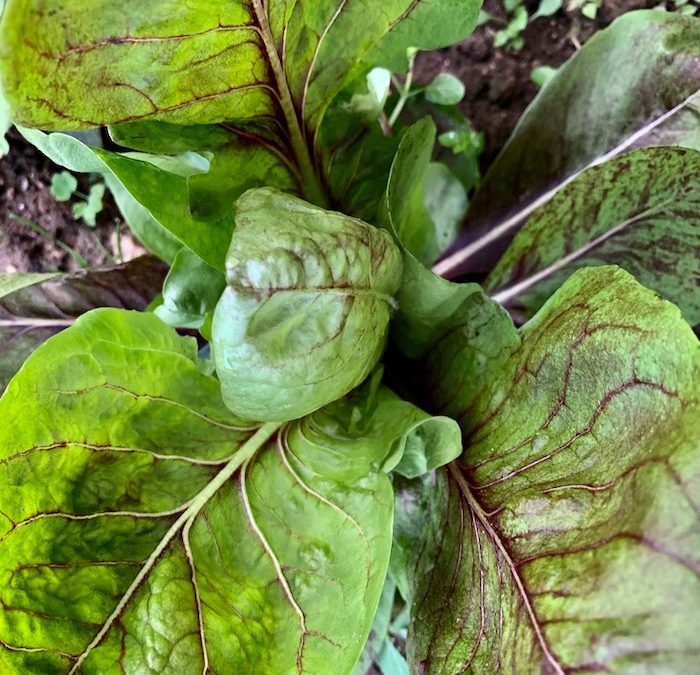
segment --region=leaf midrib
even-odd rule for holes
[[[505,560],[523,603],[538,641],[545,657],[552,667],[556,675],[565,675],[565,671],[552,651],[546,639],[541,625],[523,580],[519,575],[517,567],[497,530],[491,523],[486,513],[472,493],[469,485],[456,464],[454,462],[449,465],[449,472],[457,483],[462,494],[473,514],[477,517],[494,544]]]
[[[187,503],[183,505],[184,510],[159,542],[117,604],[93,639],[77,658],[68,675],[76,675],[91,652],[102,642],[137,591],[153,569],[163,553],[176,537],[181,530],[189,530],[188,525],[192,522],[211,499],[235,473],[240,467],[247,463],[280,427],[279,423],[266,423],[243,445],[230,461],[203,490]]]

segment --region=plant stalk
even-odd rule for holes
[[[329,201],[325,190],[319,179],[304,136],[274,39],[272,35],[267,15],[262,0],[253,0],[253,5],[260,29],[261,35],[277,85],[280,102],[290,136],[290,141],[301,175],[303,193],[309,201],[321,207],[328,207]]]
[[[410,95],[413,78],[414,65],[417,51],[413,51],[409,56],[409,66],[403,86],[400,92],[400,96],[389,118],[388,123],[389,128],[391,129],[397,121]]]

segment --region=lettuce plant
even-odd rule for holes
[[[78,3],[74,0],[6,0],[0,31],[2,85],[20,134],[69,171],[100,174],[150,255],[119,267],[70,275],[0,275],[0,609],[1,673],[365,673],[374,663],[386,673],[688,673],[696,669],[700,612],[700,412],[697,284],[700,258],[700,20],[656,11],[630,13],[590,40],[542,89],[478,188],[458,143],[435,143],[467,132],[452,99],[411,91],[409,71],[417,50],[447,46],[467,36],[478,18],[479,0],[390,0],[380,3],[235,0]],[[90,147],[69,132],[106,126],[120,151]]]

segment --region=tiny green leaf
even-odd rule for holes
[[[591,20],[595,20],[598,10],[598,5],[594,2],[587,2],[581,9],[581,14],[585,17]]]
[[[540,66],[533,68],[531,74],[531,79],[534,84],[541,88],[547,84],[554,76],[557,72],[557,69],[549,66]]]
[[[401,256],[389,233],[339,213],[326,211],[271,189],[249,190],[237,203],[236,228],[227,257],[227,287],[215,311],[213,327],[213,351],[225,402],[242,418],[267,421],[296,419],[340,397],[358,385],[375,366],[384,349],[387,329],[402,274]]]
[[[367,88],[367,92],[354,94],[349,104],[349,109],[354,113],[367,116],[370,119],[376,119],[383,110],[390,92],[391,84],[391,72],[384,68],[374,68],[368,74],[366,78]]]
[[[455,76],[449,73],[440,73],[428,86],[425,91],[425,95],[429,101],[438,105],[456,105],[463,99],[466,91],[464,84]]]
[[[91,188],[87,200],[75,203],[73,206],[73,214],[76,219],[81,219],[90,227],[96,227],[96,218],[103,208],[103,198],[105,190],[105,183],[96,183]]]
[[[78,186],[78,181],[71,173],[64,171],[53,175],[50,190],[55,199],[60,202],[65,202],[70,200]]]
[[[534,20],[540,17],[548,17],[558,12],[563,7],[563,0],[540,0],[540,3],[536,11],[533,15],[530,20]]]

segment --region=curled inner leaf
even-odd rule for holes
[[[215,312],[213,326],[214,357],[225,403],[234,413],[249,419],[276,421],[299,418],[346,394],[364,380],[379,359],[385,346],[387,329],[402,274],[401,254],[389,234],[358,220],[314,206],[269,188],[247,192],[237,203],[236,229],[227,258],[227,286]]]

